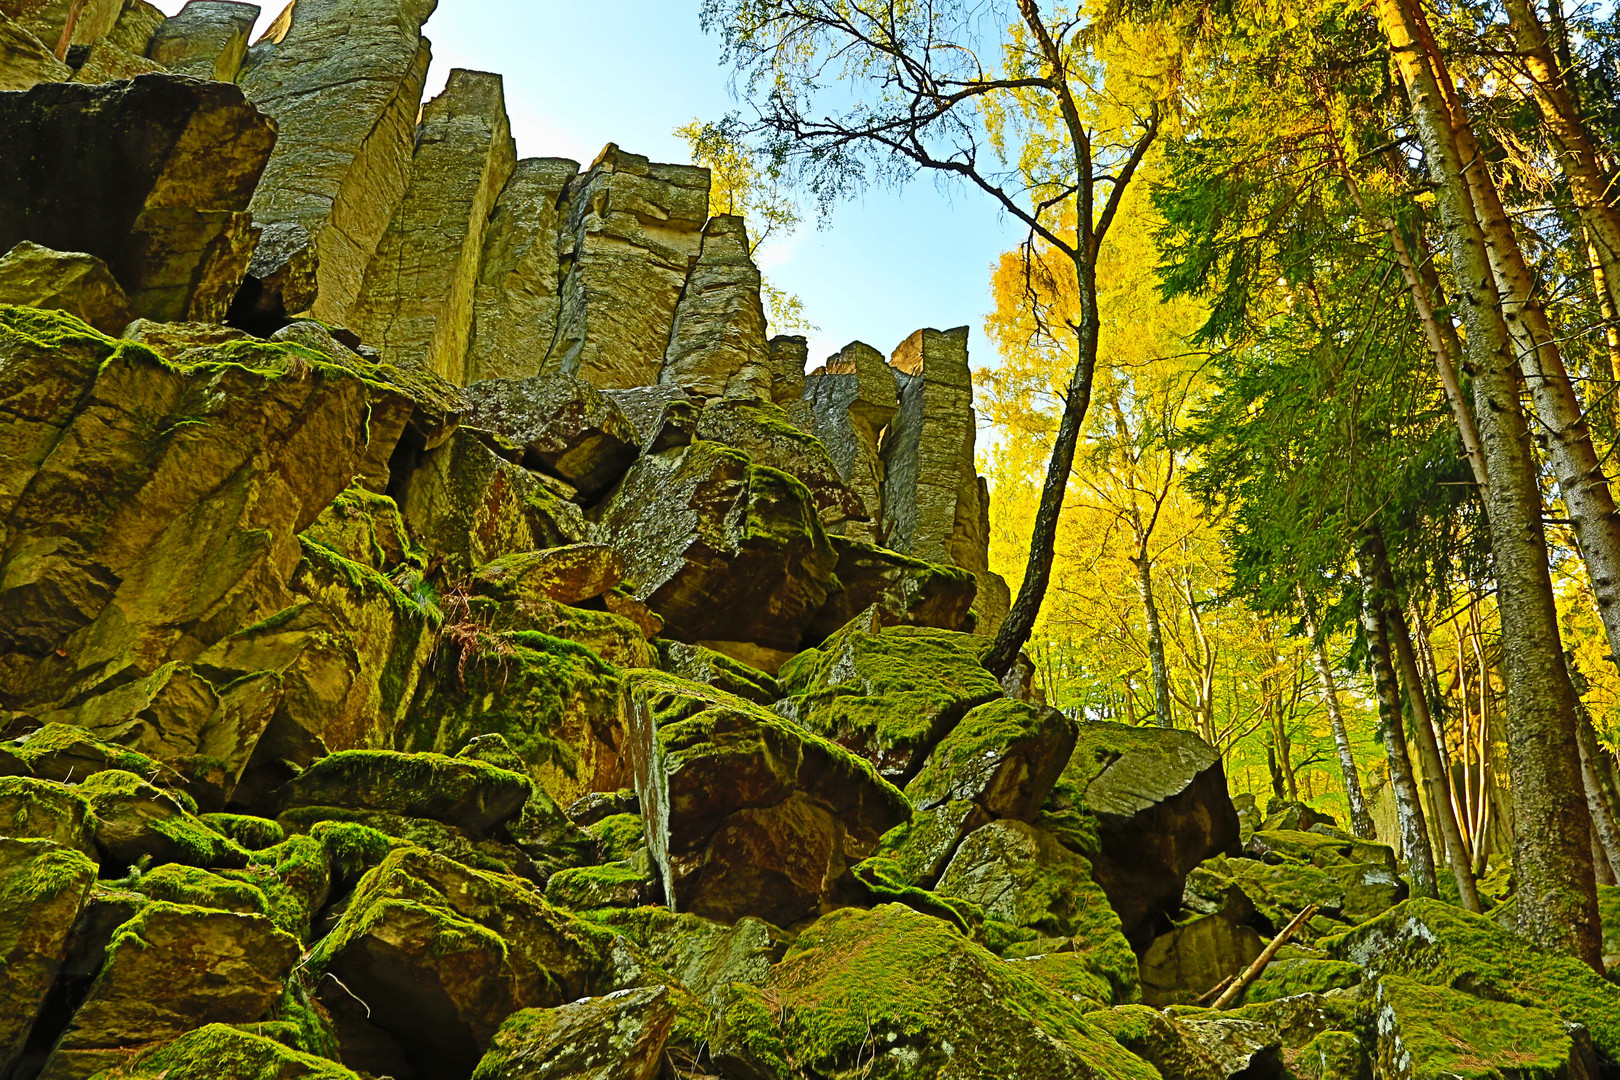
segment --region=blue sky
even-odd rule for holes
[[[671,130],[690,119],[714,119],[737,106],[720,63],[718,42],[700,32],[697,0],[442,0],[425,31],[435,47],[429,94],[439,92],[452,66],[501,72],[520,155],[563,156],[589,162],[607,141],[660,161],[688,161],[686,145]],[[999,253],[1017,243],[1021,233],[984,196],[953,184],[941,188],[926,176],[899,191],[877,190],[837,208],[823,228],[810,221],[794,236],[761,251],[761,265],[778,286],[799,295],[818,331],[811,335],[811,364],[858,338],[887,353],[915,328],[969,325],[975,365],[991,360],[982,329],[991,266]],[[166,12],[178,11],[185,0],[155,0]],[[267,3],[261,25],[280,8]]]

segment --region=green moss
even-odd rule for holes
[[[208,826],[194,814],[196,803],[183,793],[158,790],[135,774],[116,770],[107,770],[93,775],[79,786],[79,791],[89,802],[98,818],[107,821],[139,815],[141,828],[158,839],[136,841],[137,845],[154,847],[153,853],[171,861],[202,867],[245,866],[250,860],[249,852]]]
[[[391,837],[375,829],[360,824],[345,822],[325,821],[314,825],[310,831],[309,836],[323,846],[333,877],[345,882],[358,881],[361,876],[382,861],[397,843]]]
[[[1388,976],[1380,981],[1377,1003],[1380,1030],[1393,1033],[1399,1044],[1398,1054],[1410,1062],[1410,1075],[1421,1077],[1445,1077],[1449,1080],[1493,1080],[1504,1075],[1549,1080],[1567,1075],[1565,1069],[1573,1052],[1573,1041],[1557,1014],[1546,1010],[1488,1001],[1455,990]]]
[[[1598,1051],[1611,1059],[1620,1059],[1620,989],[1571,957],[1542,952],[1486,919],[1435,900],[1414,899],[1347,933],[1320,943],[1335,958],[1360,965],[1380,978],[1388,974],[1418,980],[1429,985],[1465,990],[1480,997],[1529,1007],[1552,1009],[1565,1019],[1588,1027]]]
[[[775,970],[767,993],[774,991],[782,1003],[783,1042],[803,1066],[820,1075],[842,1075],[875,1046],[909,1055],[909,1066],[890,1075],[918,1077],[935,1076],[950,1060],[941,1044],[971,1043],[975,1061],[995,1064],[1008,1075],[1054,1074],[1054,1052],[1113,1080],[1150,1080],[1158,1075],[1086,1018],[1086,1010],[1014,964],[996,958],[946,924],[892,904],[867,911],[845,909],[830,914],[805,931]]]
[[[237,880],[196,868],[166,863],[142,875],[136,889],[153,899],[179,904],[231,911],[243,914],[270,914],[270,905],[263,890],[249,881]]]
[[[1334,989],[1347,989],[1360,985],[1366,973],[1356,964],[1324,959],[1295,958],[1275,960],[1246,993],[1245,1000],[1252,1002],[1266,1002],[1305,993],[1322,994]]]
[[[649,883],[646,872],[625,863],[612,863],[603,865],[564,869],[552,875],[547,883],[545,894],[548,903],[573,911],[584,912],[607,907],[634,907],[643,902]]]
[[[38,771],[49,758],[64,758],[72,762],[73,779],[81,780],[99,769],[115,769],[135,774],[149,781],[157,777],[164,769],[160,763],[138,752],[94,738],[82,728],[60,723],[51,723],[43,726],[12,746],[12,752],[32,771]]]
[[[1002,696],[1001,687],[979,662],[983,642],[969,635],[916,627],[894,627],[875,635],[847,626],[819,647],[790,659],[777,677],[790,698],[782,707],[788,715],[816,732],[843,743],[861,746],[869,757],[883,762],[886,775],[908,777],[921,765],[923,757],[970,708]]]
[[[389,578],[368,566],[350,559],[306,533],[298,537],[305,561],[312,567],[347,585],[361,598],[382,598],[404,617],[423,623],[437,625],[441,617],[439,610],[421,604],[414,598],[403,591]]]
[[[1116,998],[1116,990],[1109,980],[1098,973],[1090,957],[1080,952],[1055,952],[1012,961],[1017,970],[1034,978],[1077,1005],[1087,1008],[1100,1008]]]
[[[201,820],[210,827],[251,851],[260,851],[277,845],[285,839],[284,830],[273,820],[252,816],[222,813],[201,815]]]
[[[92,1080],[278,1080],[295,1075],[303,1080],[357,1080],[356,1074],[334,1062],[288,1048],[277,1041],[241,1028],[213,1023],[139,1055],[118,1067],[96,1075]]]
[[[1017,930],[1006,923],[998,923],[993,930],[986,921],[983,909],[969,901],[942,896],[908,883],[905,871],[899,862],[890,858],[872,857],[854,866],[851,873],[875,901],[903,904],[925,914],[947,921],[963,933],[986,943],[996,952],[1018,939]],[[987,935],[996,934],[993,943]]]
[[[38,904],[54,900],[68,890],[83,890],[97,877],[98,865],[83,854],[68,848],[41,843],[39,852],[29,859],[22,871],[9,875],[0,889],[0,911],[13,912],[26,911]]]
[[[634,814],[616,814],[605,818],[587,828],[586,832],[597,841],[604,861],[618,861],[626,859],[645,846],[645,836],[642,818]]]

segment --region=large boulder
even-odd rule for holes
[[[1256,926],[1268,935],[1278,932],[1311,903],[1318,906],[1318,913],[1301,929],[1300,939],[1306,942],[1320,935],[1337,933],[1373,918],[1406,899],[1408,887],[1393,868],[1393,852],[1384,848],[1391,855],[1389,861],[1363,862],[1347,859],[1323,867],[1292,858],[1275,857],[1269,861],[1217,856],[1198,866],[1186,879],[1184,901],[1192,910],[1213,910],[1233,888],[1242,892],[1257,913]]]
[[[77,317],[103,333],[117,336],[132,320],[128,296],[102,260],[91,255],[73,252],[58,252],[28,241],[19,243],[0,259],[0,303],[64,311]]]
[[[424,107],[412,164],[412,180],[375,252],[347,321],[392,362],[428,369],[459,385],[467,384],[466,351],[472,325],[479,259],[495,202],[515,167],[516,153],[505,108],[501,76],[454,68],[443,92]]]
[[[1585,1029],[1562,1021],[1557,1013],[1545,1009],[1490,1001],[1444,987],[1391,976],[1379,980],[1373,1011],[1377,1043],[1377,1069],[1380,1076],[1430,1080],[1462,1076],[1492,1076],[1512,1080],[1596,1080],[1602,1073]]]
[[[1044,831],[1016,819],[1000,819],[978,829],[962,840],[934,890],[941,896],[968,901],[983,909],[986,919],[1005,924],[997,929],[1006,941],[999,950],[1004,955],[1024,955],[1071,951],[1082,955],[1088,967],[1107,982],[1110,1001],[1122,1003],[1139,998],[1137,961],[1121,931],[1119,921],[1093,877],[1089,863]]]
[[[316,762],[276,793],[276,802],[281,811],[302,806],[329,806],[381,811],[437,820],[481,835],[517,816],[531,794],[531,783],[525,775],[469,758],[375,750],[354,750],[333,754]]]
[[[753,465],[742,453],[712,443],[700,443],[640,458],[601,512],[602,538],[624,555],[628,579],[636,583],[635,596],[663,616],[667,637],[703,644],[770,670],[797,649],[804,633],[826,597],[835,559],[808,491],[796,479],[776,470]]]
[[[9,1073],[20,1056],[66,956],[70,934],[88,900],[97,875],[97,865],[80,852],[43,839],[15,839],[0,794],[0,826],[8,835],[0,838],[0,954],[5,957],[6,978],[0,981],[0,1072]]]
[[[658,381],[706,398],[721,398],[746,370],[763,371],[769,367],[769,348],[766,341],[766,320],[760,296],[761,276],[751,257],[752,250],[743,218],[730,214],[713,216],[704,227],[700,250],[677,305]]]
[[[570,183],[565,196],[568,212],[559,244],[569,266],[562,284],[557,336],[542,370],[573,375],[602,388],[640,387],[657,383],[674,322],[675,312],[694,260],[698,257],[708,216],[709,172],[699,167],[655,164],[608,144],[590,168]]]
[[[98,772],[77,786],[94,812],[93,825],[96,846],[103,862],[110,868],[128,867],[142,861],[173,862],[202,867],[243,867],[249,860],[246,852],[194,815],[195,805],[184,796],[162,790],[142,780],[138,775],[116,770]]]
[[[291,344],[242,340],[185,350],[185,361],[167,361],[146,347],[107,339],[66,314],[0,307],[0,408],[20,421],[0,428],[7,452],[0,461],[0,701],[49,721],[71,723],[170,765],[223,799],[239,776],[276,707],[272,674],[259,670],[199,673],[194,665],[212,645],[297,603],[289,584],[309,551],[298,537],[346,487],[349,479],[387,460],[415,405],[413,391],[352,353],[337,359]]]
[[[394,851],[364,879],[337,926],[319,943],[309,963],[314,971],[333,976],[320,980],[320,999],[334,1016],[343,1060],[366,1073],[466,1080],[501,1024],[521,1007],[560,1005],[591,993],[601,971],[600,935],[547,904],[535,891],[508,877],[476,871],[444,857],[408,847]]]
[[[621,478],[638,456],[641,435],[614,401],[587,383],[564,375],[488,380],[471,384],[466,391],[467,405],[464,422],[494,432],[523,449],[523,465],[560,477],[586,498],[598,495]]]
[[[149,73],[131,81],[92,85],[52,83],[0,99],[0,129],[6,130],[10,156],[18,165],[0,184],[0,251],[27,239],[56,250],[88,253],[104,260],[124,289],[136,316],[167,320],[221,321],[245,273],[254,238],[247,206],[277,138],[274,122],[257,111],[234,85]]]
[[[251,51],[238,80],[251,102],[275,120],[281,136],[249,209],[264,233],[253,255],[242,314],[278,317],[308,311],[327,323],[342,324],[410,180],[417,119],[432,51],[420,31],[438,0],[298,0]]]
[[[563,269],[558,245],[563,193],[579,173],[579,164],[569,159],[520,159],[497,201],[485,238],[474,297],[474,319],[467,350],[467,376],[470,385],[480,380],[531,376],[540,372],[556,339],[560,298],[557,286]]]
[[[502,556],[590,540],[592,530],[577,506],[552,491],[540,477],[500,455],[474,429],[462,428],[453,433],[443,444],[424,453],[399,493],[400,507],[414,533],[424,546],[445,558],[454,571],[464,574]]]
[[[95,1074],[93,1080],[359,1080],[356,1074],[336,1062],[295,1050],[274,1039],[223,1024],[210,1024],[168,1043],[140,1053],[110,1069]]]
[[[815,437],[794,426],[785,411],[768,401],[728,398],[708,404],[698,416],[695,437],[744,451],[754,464],[778,469],[795,477],[808,487],[824,526],[832,527],[852,518],[864,518],[867,512],[860,500],[842,480],[825,449]]]
[[[1140,972],[1143,1002],[1156,1006],[1191,1003],[1200,1000],[1224,980],[1243,970],[1259,956],[1265,947],[1265,940],[1252,926],[1234,919],[1223,911],[1194,917],[1152,940],[1140,957]]]
[[[86,1076],[124,1061],[132,1051],[213,1023],[246,1024],[261,1020],[282,992],[284,981],[301,952],[298,940],[276,928],[268,918],[156,901],[144,904],[111,938],[103,966],[46,1063],[42,1076],[65,1079]]]
[[[810,630],[812,640],[828,636],[868,609],[876,608],[876,621],[882,626],[908,625],[967,632],[975,627],[974,607],[979,585],[973,574],[956,567],[914,559],[871,544],[841,536],[829,537],[839,559],[834,573],[837,584]]]
[[[763,991],[734,985],[721,1001],[711,1051],[728,1076],[734,1062],[760,1076],[793,1075],[776,1064],[788,1061],[823,1076],[864,1075],[885,1080],[989,1080],[1011,1076],[1039,1080],[1143,1080],[1159,1075],[1149,1065],[1124,1049],[1075,1002],[973,943],[948,924],[897,904],[869,910],[843,909],[821,919],[799,936]]]
[[[1565,1021],[1586,1027],[1598,1052],[1612,1060],[1620,1058],[1620,989],[1571,957],[1541,951],[1487,919],[1432,899],[1410,899],[1375,919],[1332,940],[1330,953],[1337,959],[1361,965],[1374,978],[1401,977],[1437,987],[1452,987],[1489,1001],[1553,1011]]]
[[[882,854],[895,862],[901,879],[927,887],[937,882],[964,839],[990,822],[1005,819],[1025,822],[1036,817],[1075,741],[1075,722],[1064,713],[1003,697],[979,706],[967,714],[934,749],[923,768],[904,790],[914,810],[911,822],[884,839]]]
[[[22,28],[53,48],[66,36],[69,45],[89,45],[108,33],[120,16],[121,0],[85,0],[81,4],[70,0],[5,0],[0,6],[0,13],[14,21]],[[68,32],[69,19],[74,21],[72,29]]]
[[[1070,799],[1096,820],[1098,848],[1092,858],[1095,873],[1134,943],[1143,944],[1180,908],[1186,876],[1202,861],[1220,853],[1238,853],[1239,823],[1228,793],[1221,756],[1192,732],[1098,722],[1080,725],[1077,743],[1059,785],[1058,804]]]
[[[587,998],[552,1009],[526,1009],[511,1016],[496,1033],[490,1048],[473,1074],[476,1080],[653,1080],[664,1064],[664,1045],[675,1018],[675,1004],[665,987],[653,987],[622,991],[599,998]]]
[[[801,653],[782,668],[778,678],[789,697],[776,707],[785,716],[865,757],[889,780],[902,784],[914,777],[931,751],[968,711],[1003,695],[999,682],[984,669],[979,659],[981,644],[967,635],[927,629],[900,627],[878,631],[854,621],[814,649]]]
[[[846,869],[870,854],[880,836],[906,819],[910,810],[900,792],[880,779],[866,762],[757,706],[721,691],[657,672],[631,672],[627,678],[632,705],[630,743],[650,851],[660,870],[669,907],[729,923],[750,915],[784,926],[822,913],[849,884]]]
[[[64,784],[25,776],[0,777],[0,830],[5,836],[21,840],[44,840],[87,855],[95,855],[94,832],[94,812],[88,800],[76,790]]]
[[[506,738],[532,778],[563,806],[596,791],[616,791],[631,784],[620,672],[587,647],[536,631],[518,631],[498,636],[430,670],[410,720],[401,728],[397,743],[404,749],[455,754],[475,737],[496,734]],[[615,617],[602,612],[597,618],[607,620]]]

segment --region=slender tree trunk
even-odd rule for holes
[[[1340,703],[1331,665],[1310,601],[1301,593],[1307,631],[1311,635],[1313,658],[1322,700],[1328,715],[1345,785],[1353,833],[1361,839],[1376,840],[1376,829],[1366,802]]]
[[[1558,160],[1591,243],[1607,287],[1609,307],[1620,309],[1620,254],[1620,216],[1610,201],[1613,193],[1538,16],[1531,0],[1505,0],[1505,6],[1523,67],[1530,78],[1543,125],[1558,153]]]
[[[1565,668],[1549,571],[1537,475],[1519,397],[1518,372],[1466,172],[1475,161],[1464,161],[1438,77],[1440,60],[1425,49],[1422,15],[1412,0],[1377,0],[1378,13],[1407,93],[1450,243],[1457,302],[1464,320],[1477,404],[1475,413],[1492,488],[1488,513],[1497,577],[1507,697],[1520,929],[1540,945],[1570,954],[1602,972],[1601,934],[1588,834],[1590,820],[1581,793],[1573,694]]]
[[[1413,714],[1415,735],[1431,809],[1459,890],[1461,907],[1476,914],[1482,911],[1473,873],[1471,854],[1463,842],[1450,791],[1450,778],[1437,744],[1433,717],[1428,697],[1382,538],[1376,531],[1369,535],[1366,546],[1383,607],[1388,635]]]
[[[1620,423],[1620,305],[1616,301],[1612,290],[1616,287],[1599,262],[1596,249],[1588,234],[1587,250],[1590,270],[1594,283],[1594,290],[1604,322],[1604,336],[1609,368],[1609,382],[1605,395],[1606,407],[1603,411],[1608,415],[1612,427]]]
[[[1613,789],[1611,768],[1610,783],[1606,785],[1600,774],[1609,762],[1597,739],[1588,718],[1583,716],[1579,726],[1579,740],[1583,785],[1593,826],[1592,833],[1596,849],[1603,857],[1595,867],[1599,883],[1614,884],[1615,867],[1620,867],[1620,824],[1615,815],[1615,808],[1611,800]],[[1606,869],[1609,882],[1602,881]]]
[[[1174,728],[1170,684],[1159,613],[1155,598],[1151,564],[1144,541],[1139,547],[1138,554],[1133,561],[1137,570],[1137,584],[1144,611],[1147,634],[1147,644],[1151,668],[1157,725],[1162,728]]]
[[[1364,572],[1361,617],[1368,644],[1378,706],[1381,736],[1387,756],[1390,781],[1394,794],[1402,849],[1412,881],[1412,894],[1422,897],[1438,898],[1438,891],[1434,861],[1420,795],[1406,744],[1399,688],[1391,661],[1384,613],[1377,599],[1372,573]]]

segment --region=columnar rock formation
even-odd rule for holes
[[[1586,1078],[1620,1057],[1620,988],[1436,901],[1407,901],[1394,852],[1290,805],[1265,818],[1228,798],[1221,755],[1190,734],[1104,724],[1011,697],[980,662],[1007,593],[986,567],[986,497],[977,474],[966,330],[918,331],[888,358],[857,342],[807,377],[804,338],[767,336],[744,223],[708,213],[708,174],[607,149],[595,164],[515,159],[497,75],[458,70],[418,119],[432,0],[295,0],[258,43],[245,44],[252,6],[197,0],[168,20],[142,0],[1,0],[0,122],[0,1080],[605,1080],[938,1080],[1208,1080],[1486,1075]],[[1308,902],[1319,910],[1235,1013],[1184,1008],[1240,969]]]

